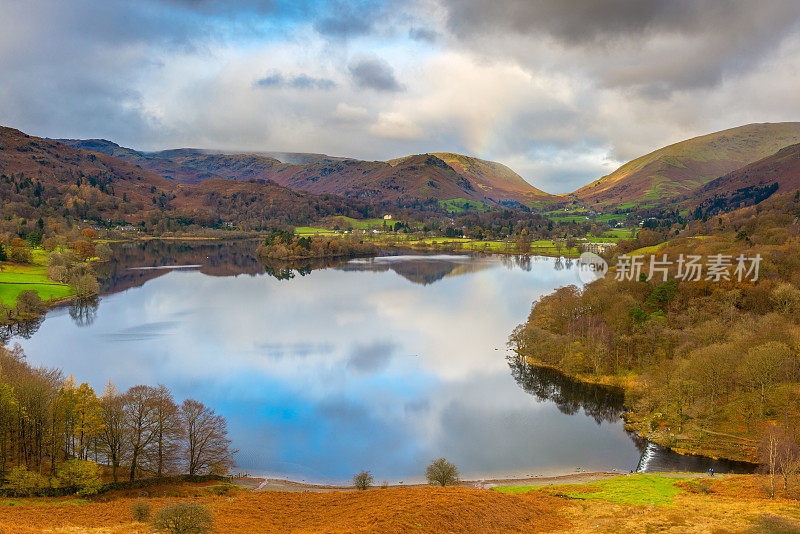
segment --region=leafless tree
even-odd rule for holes
[[[118,481],[118,472],[120,464],[125,452],[125,447],[127,442],[125,432],[125,398],[118,392],[113,384],[109,382],[106,386],[100,399],[101,411],[104,427],[99,437],[100,446],[107,456],[112,469],[112,474],[114,481]]]
[[[124,419],[127,438],[127,446],[130,464],[130,481],[135,480],[136,470],[140,467],[139,462],[156,436],[155,430],[156,424],[156,389],[150,386],[139,385],[131,388],[125,393],[124,412]]]
[[[230,441],[227,437],[227,422],[222,416],[216,415],[214,411],[204,406],[201,402],[191,399],[186,399],[181,406],[181,414],[185,431],[185,458],[190,476],[214,472],[225,472],[234,465],[232,455],[236,452],[230,449]]]
[[[788,489],[788,481],[797,472],[800,465],[798,458],[798,450],[796,442],[784,429],[771,423],[765,428],[760,446],[761,461],[762,467],[769,477],[769,491],[771,498],[775,498],[776,482],[777,476],[782,476],[784,480],[784,489]]]
[[[153,420],[153,429],[154,437],[150,447],[145,452],[149,468],[158,476],[175,471],[178,466],[184,431],[178,406],[174,401],[172,394],[166,386],[160,385],[154,389],[153,396],[154,409]]]

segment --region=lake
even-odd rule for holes
[[[32,363],[59,368],[101,391],[109,379],[122,390],[137,384],[166,384],[178,400],[195,397],[227,418],[239,472],[323,483],[345,482],[362,469],[372,470],[377,482],[419,482],[429,461],[444,456],[459,466],[465,479],[511,477],[600,470],[708,469],[710,460],[681,457],[628,434],[620,420],[623,398],[619,391],[578,384],[552,371],[532,367],[510,356],[505,344],[511,330],[526,318],[534,300],[560,286],[581,283],[570,260],[536,257],[433,255],[402,253],[370,259],[337,260],[297,266],[261,265],[255,258],[255,241],[182,243],[154,241],[114,246],[115,260],[101,267],[102,296],[95,301],[50,310],[43,322],[11,335],[10,343],[20,342]],[[730,466],[715,462],[718,472]]]

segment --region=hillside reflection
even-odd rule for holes
[[[511,354],[507,359],[513,377],[524,390],[541,401],[552,401],[563,414],[573,415],[582,410],[598,423],[618,421],[624,409],[624,393],[622,389],[577,381],[554,369],[530,364],[525,359]]]

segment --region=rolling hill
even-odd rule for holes
[[[688,206],[700,207],[702,213],[707,215],[735,209],[758,203],[774,194],[789,193],[800,189],[800,143],[784,148],[773,154],[715,179],[694,191],[686,200]]]
[[[248,228],[261,228],[271,224],[290,224],[307,223],[326,216],[342,215],[360,217],[376,216],[375,208],[363,202],[332,195],[320,195],[289,189],[271,181],[230,180],[212,176],[198,184],[183,183],[143,168],[129,160],[148,157],[133,154],[121,147],[111,147],[103,143],[99,147],[116,155],[73,148],[57,141],[30,136],[12,128],[0,127],[0,211],[5,215],[34,219],[40,217],[67,217],[135,222],[170,220],[185,224],[219,225],[230,222]]]
[[[750,124],[698,137],[670,145],[628,162],[613,172],[570,194],[591,206],[616,206],[635,203],[643,204],[682,195],[715,179],[768,156],[786,146],[800,142],[800,122]]]
[[[135,151],[105,140],[83,140],[65,139],[60,141],[72,147],[100,152],[120,158],[163,176],[183,183],[192,184],[215,178],[238,180],[270,180],[289,188],[320,194],[333,194],[375,203],[417,207],[437,205],[439,200],[462,199],[481,202],[496,206],[503,205],[528,204],[538,201],[559,199],[532,186],[506,166],[498,163],[450,153],[422,154],[409,156],[385,162],[330,157],[323,154],[273,153],[235,154],[193,149],[178,149],[149,153]]]

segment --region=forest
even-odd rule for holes
[[[6,488],[17,493],[36,492],[44,488],[74,485],[81,494],[95,493],[107,477],[117,481],[186,473],[190,475],[226,474],[233,465],[233,454],[227,434],[227,420],[197,400],[187,399],[178,403],[166,386],[136,385],[122,392],[109,382],[99,396],[88,383],[78,383],[72,375],[65,377],[61,370],[30,366],[19,345],[11,349],[0,347],[0,471],[6,473]]]
[[[796,447],[800,417],[800,321],[797,314],[800,310],[800,192],[767,200],[764,204],[688,225],[682,232],[641,230],[635,242],[622,243],[608,260],[612,268],[608,275],[582,288],[565,286],[535,302],[529,318],[510,335],[509,346],[527,361],[547,365],[588,381],[624,386],[630,426],[657,442],[677,450],[751,461],[757,461],[762,437],[779,429]],[[676,264],[650,277],[650,260],[696,256],[708,258],[719,254],[733,262],[725,276],[685,280],[679,278]],[[733,275],[737,256],[761,258],[757,280]],[[644,267],[638,276],[617,280],[621,255],[641,256]],[[670,237],[664,245],[653,244]]]

